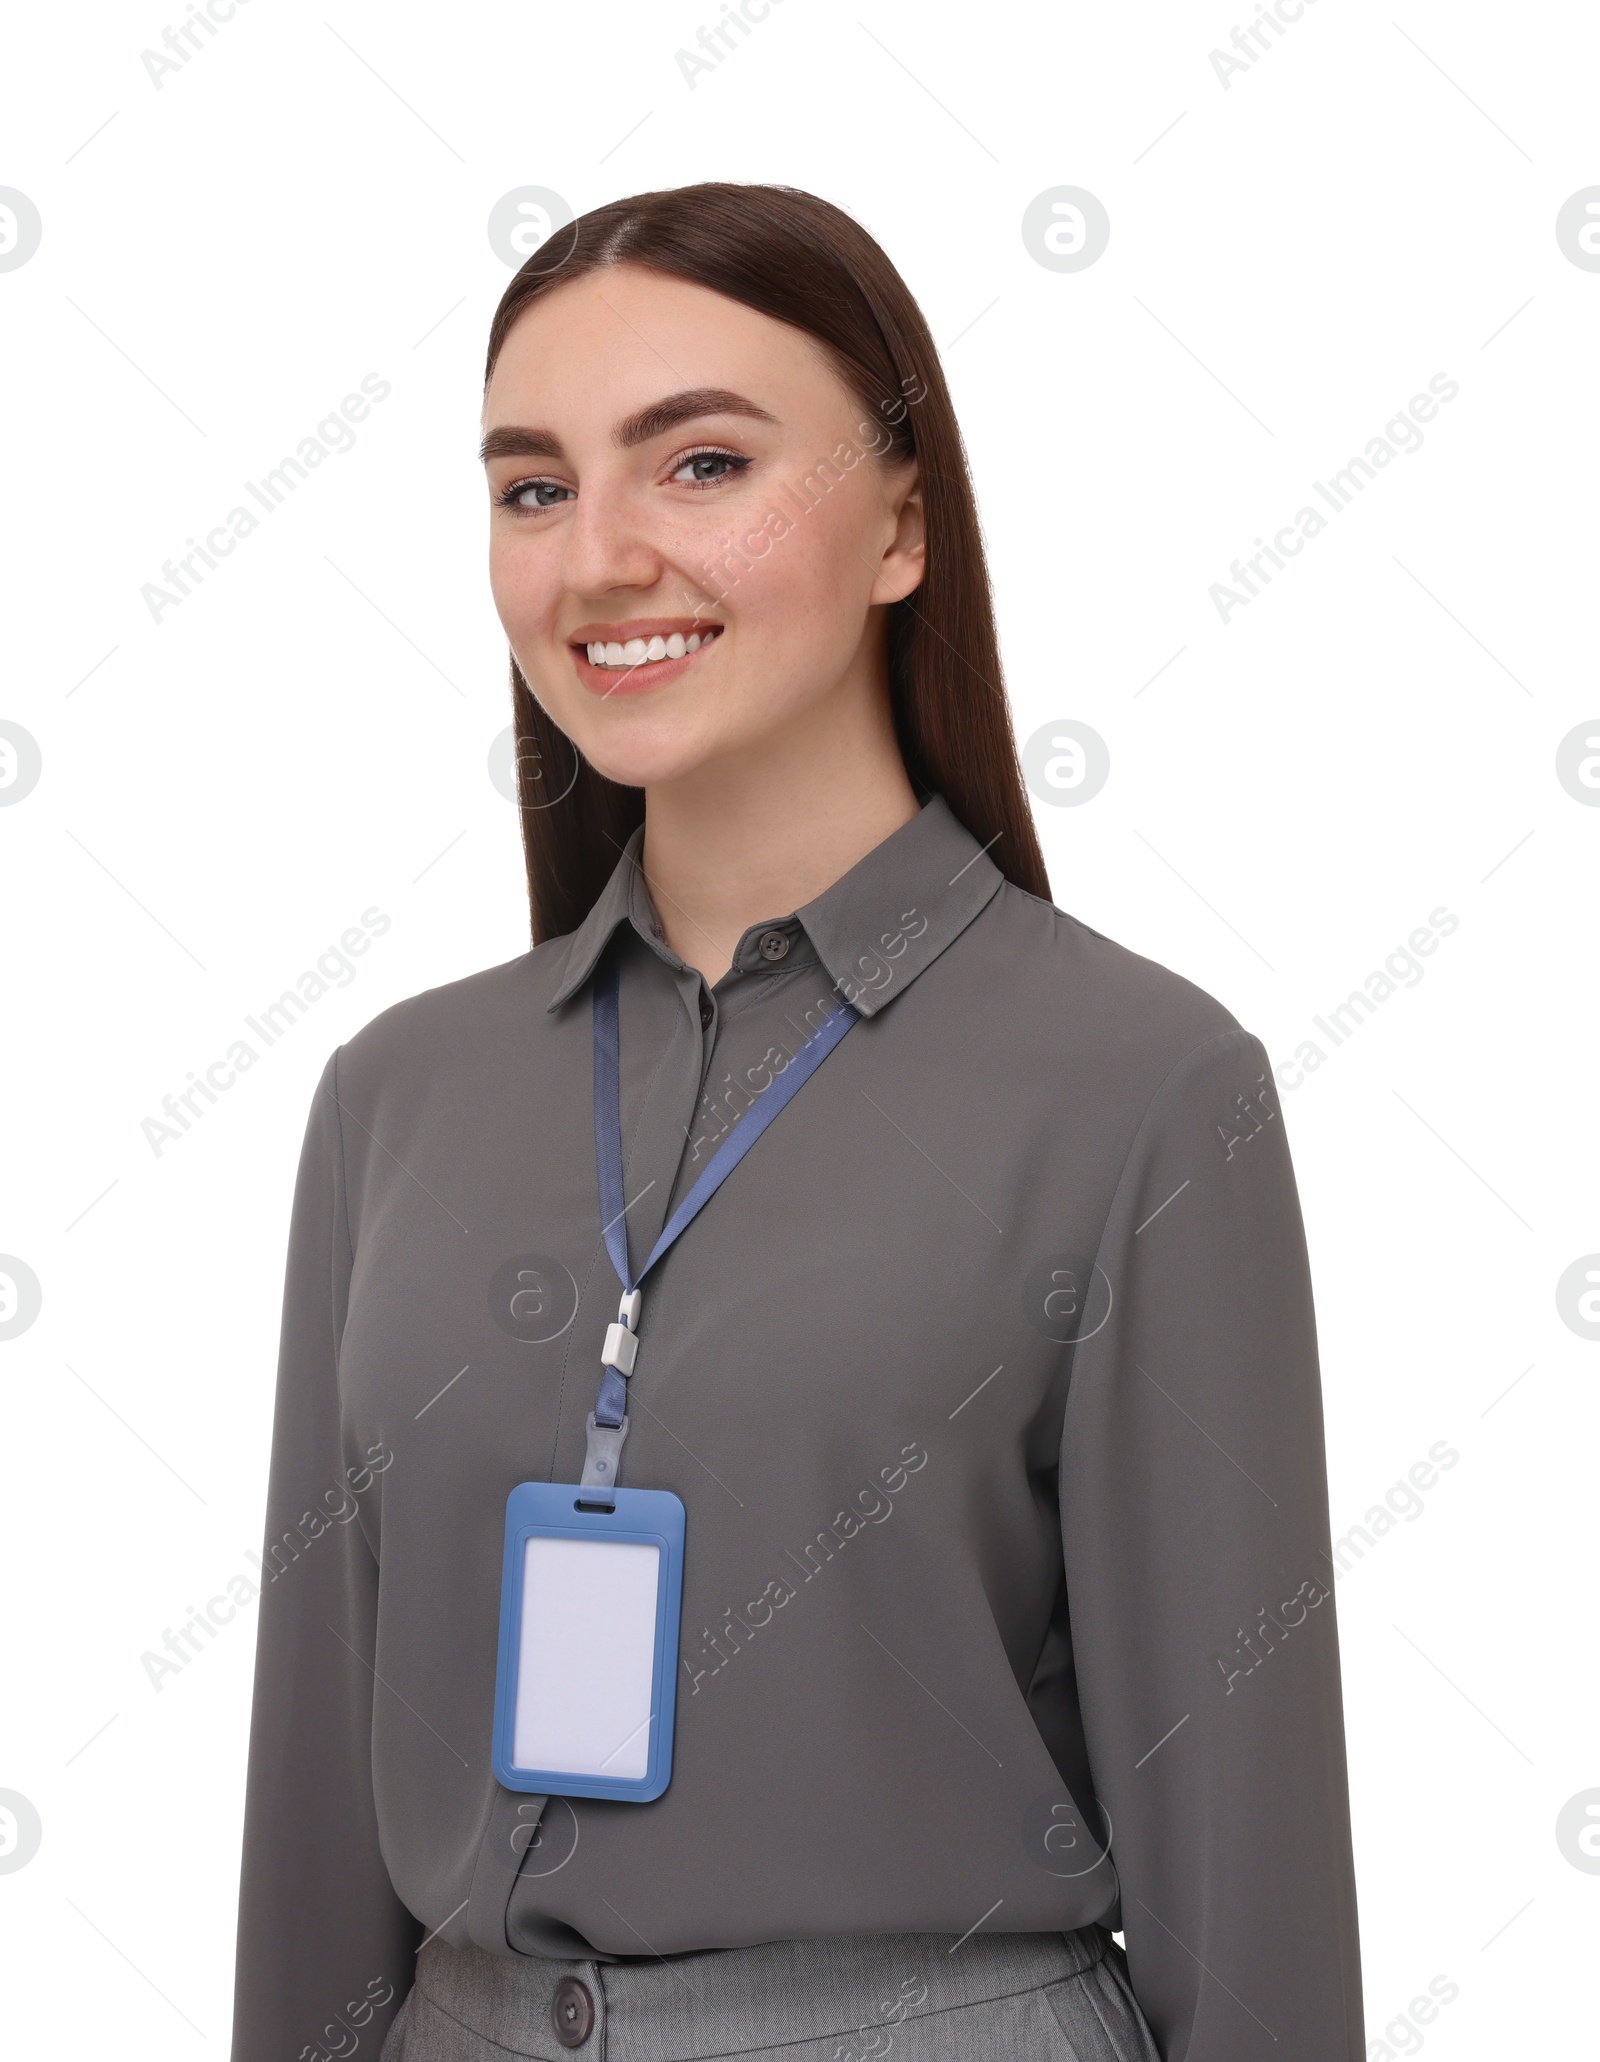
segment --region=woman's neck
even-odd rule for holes
[[[918,813],[918,802],[903,764],[885,696],[860,700],[843,722],[839,708],[818,712],[819,719],[697,770],[685,779],[647,789],[642,863],[647,885],[671,948],[712,985],[727,971],[742,933],[761,920],[786,915],[824,892],[865,855]]]

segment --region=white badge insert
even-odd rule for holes
[[[656,1544],[581,1537],[534,1536],[525,1541],[519,1652],[512,1737],[514,1762],[525,1768],[563,1770],[583,1776],[642,1781],[648,1770],[661,1554]]]

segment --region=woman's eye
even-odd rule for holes
[[[668,476],[671,481],[696,488],[708,488],[745,470],[752,461],[743,454],[710,449],[687,454]],[[546,479],[526,479],[510,483],[498,496],[498,505],[517,513],[537,513],[559,506],[574,497],[575,490],[558,482]]]
[[[675,481],[694,486],[710,485],[745,469],[750,461],[745,456],[718,450],[706,450],[690,454],[682,460],[670,476]]]
[[[500,506],[526,510],[539,510],[559,505],[561,498],[570,496],[571,490],[551,480],[513,482],[500,496]]]

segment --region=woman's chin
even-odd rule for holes
[[[680,739],[667,740],[625,739],[611,736],[590,740],[576,739],[583,757],[603,778],[623,786],[647,789],[670,785],[692,776],[718,755],[709,741]]]

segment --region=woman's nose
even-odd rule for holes
[[[660,546],[650,534],[647,515],[634,496],[622,488],[608,489],[604,485],[580,490],[568,531],[562,569],[568,586],[576,592],[595,593],[620,588],[650,588],[660,581],[664,560]]]

